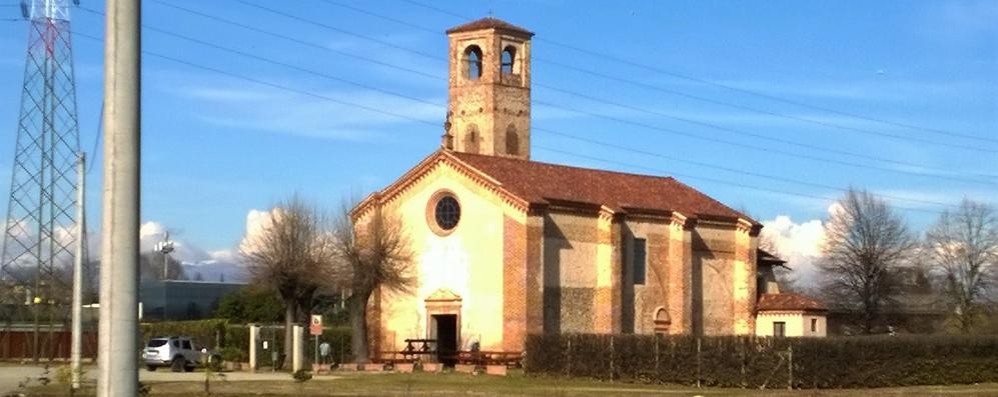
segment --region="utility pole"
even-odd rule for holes
[[[103,191],[100,308],[98,397],[138,396],[138,281],[140,210],[140,0],[106,0],[106,17],[104,122],[106,134],[104,140],[104,187]]]
[[[82,334],[82,306],[83,270],[83,255],[85,244],[84,216],[86,159],[84,153],[80,152],[78,156],[77,177],[78,184],[76,210],[76,243],[74,259],[72,300],[71,355],[71,381],[73,389],[80,389]]]

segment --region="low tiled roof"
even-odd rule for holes
[[[672,178],[624,173],[559,165],[511,158],[454,152],[449,152],[456,158],[499,181],[507,191],[533,204],[548,204],[554,201],[566,201],[606,206],[616,212],[626,212],[630,209],[661,211],[676,211],[689,218],[710,217],[732,219],[741,218],[756,224],[751,218]]]
[[[761,264],[772,266],[784,266],[786,263],[786,261],[762,249],[757,249],[757,261]]]
[[[757,311],[818,311],[822,312],[827,311],[827,308],[819,302],[809,297],[800,294],[792,293],[779,293],[775,294],[762,294],[757,303]]]
[[[493,17],[486,17],[451,28],[446,31],[447,34],[480,30],[491,29],[503,30],[508,32],[524,34],[529,36],[533,36],[533,33],[525,29]]]

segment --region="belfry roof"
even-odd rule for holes
[[[493,29],[530,36],[533,36],[533,33],[525,29],[502,20],[491,17],[486,17],[457,26],[447,30],[446,33],[448,34],[481,30]]]
[[[558,201],[566,201],[604,206],[616,212],[641,211],[674,211],[691,218],[709,218],[744,219],[758,226],[754,220],[685,184],[673,178],[625,173],[552,164],[504,157],[453,152],[446,152],[463,162],[498,181],[503,189],[533,204],[546,204]]]

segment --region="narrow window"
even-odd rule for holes
[[[501,70],[502,74],[512,74],[514,70],[515,54],[515,48],[511,46],[507,46],[503,51],[501,57]]]
[[[647,244],[646,239],[634,238],[633,260],[632,264],[633,268],[633,284],[638,285],[644,285],[646,280],[646,246]]]
[[[477,46],[470,46],[465,50],[466,70],[466,76],[471,80],[478,80],[482,75],[482,54],[481,49]]]
[[[811,332],[817,332],[817,319],[811,319]]]
[[[785,337],[785,322],[774,322],[773,325],[773,332],[774,337]]]
[[[509,124],[506,130],[506,137],[505,141],[506,147],[506,153],[509,155],[519,155],[519,147],[520,145],[518,135],[515,127],[513,124]]]

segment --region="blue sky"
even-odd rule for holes
[[[317,72],[332,78],[263,62],[147,29],[142,41],[145,50],[293,89],[405,116],[401,118],[246,81],[148,55],[143,61],[143,220],[163,225],[200,254],[234,249],[243,236],[249,211],[265,209],[295,192],[334,210],[345,197],[362,195],[389,183],[438,147],[447,95],[444,30],[468,19],[491,14],[534,31],[533,93],[534,103],[533,160],[644,173],[669,174],[763,221],[787,215],[794,225],[826,217],[831,200],[842,192],[818,186],[859,187],[892,197],[917,231],[925,228],[945,206],[966,197],[994,203],[998,192],[998,32],[998,1],[852,2],[571,1],[433,1],[434,10],[400,0],[354,2],[310,0],[278,2],[261,0],[144,1],[144,24]],[[0,208],[6,208],[27,33],[26,21],[0,21],[0,132]],[[101,98],[101,43],[78,36],[74,38],[82,147],[89,152],[94,143]],[[85,10],[73,10],[73,31],[102,37],[103,18]],[[283,40],[163,5],[172,4],[295,38],[310,45]],[[544,131],[555,131],[667,156],[655,157],[571,140]],[[90,219],[99,219],[100,168],[89,175]],[[805,107],[725,88],[716,84],[810,105]],[[849,117],[845,113],[921,127],[917,129]],[[0,19],[17,18],[18,10],[7,0]],[[851,156],[777,142],[773,139],[856,154]],[[261,9],[255,4],[326,25],[321,26]],[[87,9],[103,10],[103,2],[82,0]],[[759,173],[806,182],[802,184],[764,178]],[[589,70],[610,78],[563,68],[559,63]],[[982,138],[959,138],[924,129]],[[596,102],[560,89],[600,99]],[[376,59],[380,66],[353,56]],[[832,163],[802,157],[823,157]]]

